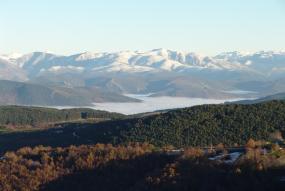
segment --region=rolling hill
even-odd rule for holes
[[[77,121],[91,119],[118,119],[126,117],[122,114],[116,113],[112,113],[104,111],[96,110],[85,108],[61,109],[62,110],[51,108],[36,107],[18,106],[0,106],[0,126],[13,127],[14,130],[17,130],[19,128],[28,127],[39,128],[50,123],[52,124],[65,122],[72,121]]]
[[[254,104],[258,103],[267,102],[274,100],[285,100],[285,93],[280,93],[276,94],[264,97],[258,99],[250,100],[242,100],[240,101],[234,102],[232,103],[241,104]]]
[[[240,105],[236,104],[224,105],[208,105],[198,106],[182,109],[177,109],[162,113],[158,113],[151,115],[131,117],[125,119],[115,120],[96,123],[70,123],[62,124],[61,127],[31,132],[17,132],[0,134],[0,152],[16,149],[25,146],[31,146],[42,145],[55,147],[62,146],[103,143],[122,144],[130,142],[148,142],[157,146],[163,146],[172,145],[178,148],[189,146],[205,146],[216,145],[220,143],[230,146],[244,144],[251,138],[255,140],[268,140],[273,132],[279,131],[285,136],[285,125],[284,121],[285,115],[285,101],[271,101],[271,102],[249,105]]]
[[[88,88],[80,87],[76,88],[60,87],[52,87],[35,84],[19,82],[0,80],[0,105],[24,105],[47,106],[91,106],[95,102],[104,102],[102,101],[111,102],[117,102],[138,101],[135,99],[126,97],[122,95],[102,90],[98,88]]]

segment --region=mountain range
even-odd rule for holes
[[[17,79],[26,79],[47,73],[68,73],[72,72],[76,73],[89,72],[128,72],[126,73],[156,72],[165,71],[185,73],[195,70],[214,70],[237,71],[248,71],[266,77],[271,77],[280,75],[285,72],[284,60],[285,58],[285,52],[264,51],[253,53],[227,52],[214,56],[202,56],[195,53],[191,53],[167,50],[168,49],[154,49],[154,50],[142,52],[143,51],[124,51],[112,53],[94,53],[88,52],[67,56],[63,56],[50,53],[40,52],[36,52],[24,55],[19,54],[3,55],[0,56],[2,69],[18,69],[17,72],[22,72],[23,75]]]
[[[75,92],[81,91],[79,95],[80,99],[88,97],[89,101],[83,101],[85,105],[95,101],[134,101],[122,95],[125,94],[145,94],[152,93],[152,96],[171,96],[192,97],[221,99],[232,98],[255,98],[285,92],[285,85],[283,82],[285,78],[285,52],[279,51],[263,51],[252,53],[231,52],[223,53],[213,56],[205,56],[189,52],[174,51],[165,49],[156,49],[149,51],[130,51],[94,53],[88,52],[66,56],[43,52],[35,52],[23,55],[19,54],[4,55],[0,55],[0,80],[4,80],[15,81],[44,87],[52,91],[68,93],[70,100],[74,100]],[[52,98],[52,101],[42,101],[45,105],[62,103],[59,98]],[[68,105],[81,105],[80,101],[63,101]],[[82,95],[82,89],[92,95],[90,100],[90,96]],[[33,101],[24,101],[23,103],[33,103]],[[12,99],[14,96],[5,96]],[[53,94],[48,92],[46,95]],[[112,98],[108,97],[109,94]]]

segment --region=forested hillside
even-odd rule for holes
[[[275,131],[281,131],[284,135],[285,131],[285,101],[270,101],[272,102],[250,105],[239,105],[235,104],[225,105],[206,105],[174,110],[163,114],[138,119],[124,125],[125,128],[120,132],[120,136],[123,141],[130,141],[149,142],[156,145],[165,145],[170,144],[178,147],[187,146],[207,146],[214,144],[223,143],[227,145],[244,144],[246,140],[252,138],[258,140],[264,140],[269,139],[271,133]]]
[[[268,150],[268,154],[262,154],[262,149],[257,147],[252,148],[248,148],[246,152],[232,164],[226,164],[221,161],[215,161],[209,160],[209,157],[215,155],[216,151],[209,153],[197,148],[186,148],[183,153],[176,155],[170,155],[167,151],[156,148],[152,145],[146,143],[138,144],[131,143],[127,145],[112,146],[111,144],[100,144],[89,146],[84,145],[76,147],[72,146],[65,148],[60,147],[56,148],[45,147],[39,146],[34,148],[26,147],[22,148],[15,152],[7,152],[0,161],[0,191],[34,191],[38,190],[47,191],[147,191],[186,191],[193,190],[197,191],[214,190],[229,190],[240,191],[238,190],[251,191],[255,190],[264,191],[283,191],[285,186],[283,182],[279,181],[280,177],[284,176],[284,168],[285,151],[281,150],[277,147]]]
[[[93,118],[103,118],[114,119],[123,117],[125,115],[114,113],[112,113],[84,108],[72,109],[61,109],[63,110],[48,108],[36,107],[14,106],[0,106],[0,125],[13,126],[33,126],[38,127],[43,124],[57,122],[66,122],[74,120],[86,119]]]
[[[39,145],[52,146],[63,146],[87,144],[106,143],[118,144],[132,142],[148,142],[156,146],[172,145],[179,148],[186,146],[206,146],[215,145],[222,143],[229,146],[237,145],[242,145],[251,138],[258,140],[270,140],[271,134],[277,131],[284,135],[285,133],[285,102],[281,101],[273,101],[265,103],[250,105],[205,105],[182,109],[173,110],[166,113],[143,117],[112,120],[96,123],[68,123],[62,124],[60,128],[55,128],[38,131],[28,132],[19,132],[0,134],[0,153],[9,150],[13,150],[25,146],[35,146]],[[106,115],[112,115],[107,113]]]

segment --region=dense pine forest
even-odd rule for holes
[[[207,146],[216,145],[220,143],[230,146],[242,145],[251,138],[257,140],[271,140],[272,134],[279,133],[284,137],[285,129],[285,102],[281,101],[273,101],[269,102],[251,105],[239,105],[235,104],[223,105],[205,105],[182,109],[178,109],[159,114],[143,117],[138,117],[134,118],[130,116],[125,119],[117,119],[94,123],[82,122],[84,123],[69,123],[61,124],[59,127],[29,132],[0,133],[0,153],[10,150],[14,150],[26,146],[33,146],[42,145],[55,147],[62,146],[103,143],[122,144],[130,142],[147,142],[157,146],[162,146],[171,145],[177,148],[188,146]]]
[[[0,125],[5,126],[31,126],[38,127],[48,123],[61,122],[66,122],[75,120],[95,118],[101,118],[114,119],[123,117],[123,115],[121,114],[95,110],[84,108],[68,109],[64,109],[60,110],[58,109],[38,107],[18,106],[0,106]]]
[[[122,141],[149,142],[155,145],[163,146],[169,144],[177,147],[190,146],[204,146],[215,145],[219,143],[223,143],[230,146],[244,144],[248,139],[252,138],[256,140],[267,140],[270,138],[270,134],[276,131],[280,131],[284,136],[285,130],[285,101],[271,101],[271,102],[249,105],[227,104],[229,105],[206,105],[174,110],[163,114],[138,119],[134,121],[126,123],[119,136]]]
[[[5,125],[32,125],[35,130],[27,131],[0,132],[0,190],[11,191],[33,191],[38,190],[45,191],[56,190],[67,191],[92,190],[107,191],[111,190],[134,191],[207,190],[271,190],[278,191],[284,190],[285,186],[283,181],[285,161],[285,153],[282,143],[285,131],[285,101],[272,101],[268,102],[250,105],[230,104],[194,106],[190,108],[178,109],[146,115],[125,116],[120,114],[83,109],[58,110],[54,109],[10,106],[1,108],[1,122]],[[224,146],[240,146],[239,155],[232,164],[223,161],[231,160],[229,153],[234,151]],[[69,121],[83,119],[81,122],[67,122],[58,124],[49,128],[37,128],[40,124],[61,121]],[[107,118],[111,120],[92,122],[84,120],[94,118]],[[211,160],[217,156],[221,156],[224,158]],[[205,148],[204,147],[214,145],[213,149]],[[12,117],[15,112],[18,114]]]

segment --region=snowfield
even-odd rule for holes
[[[187,72],[193,69],[221,70],[230,71],[248,71],[258,73],[262,72],[267,75],[271,75],[285,68],[285,52],[264,51],[252,53],[230,52],[224,53],[214,56],[204,56],[191,52],[174,51],[165,49],[155,49],[150,51],[130,51],[94,53],[88,52],[67,56],[57,55],[45,52],[34,52],[29,54],[23,55],[20,54],[0,55],[0,59],[8,63],[12,66],[16,66],[29,76],[36,76],[44,72],[58,72],[58,70],[69,72],[71,70],[80,72],[85,71],[116,72],[142,72],[159,71],[182,72]]]

